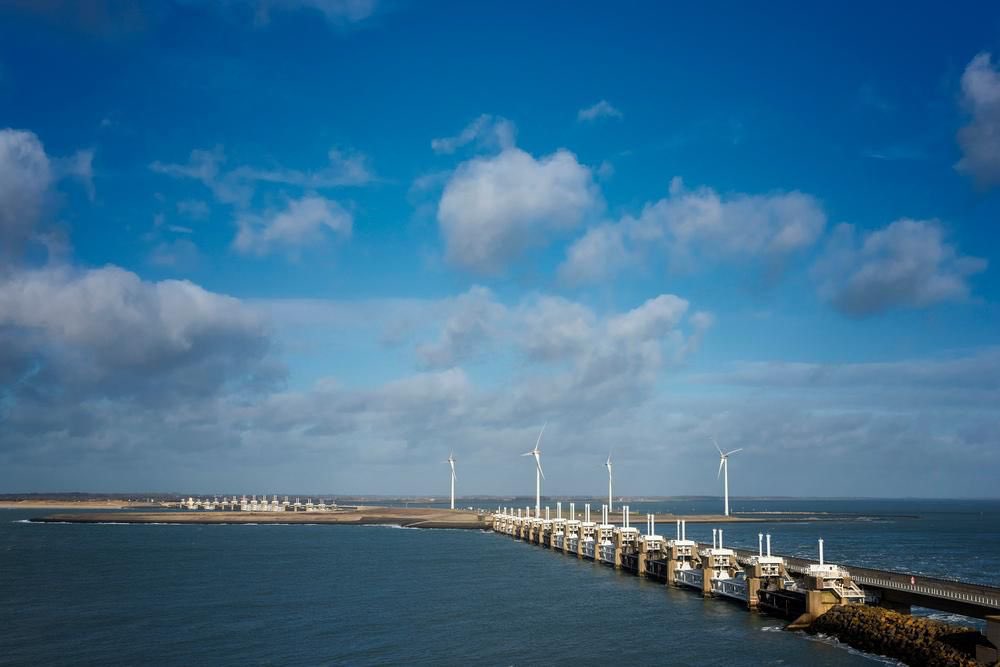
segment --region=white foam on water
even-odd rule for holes
[[[876,662],[893,667],[907,667],[906,663],[894,659],[886,656],[868,653],[857,649],[844,642],[841,641],[834,637],[819,633],[812,635],[798,630],[797,633],[803,635],[807,640],[822,643],[844,650],[853,655],[861,656]]]

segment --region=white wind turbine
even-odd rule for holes
[[[726,452],[722,451],[714,437],[713,441],[720,455],[720,463],[719,470],[717,474],[717,480],[719,475],[724,473],[724,512],[725,516],[729,516],[729,498],[728,475],[728,457],[732,454],[743,450],[739,448]]]
[[[544,479],[544,476],[540,462],[540,452],[539,445],[547,423],[547,421],[543,426],[536,441],[534,449],[521,456],[533,456],[536,464],[536,516],[540,516],[540,498],[541,480]]]
[[[608,507],[610,513],[612,510],[613,476],[612,469],[613,465],[611,459],[611,454],[610,451],[605,465],[607,469],[608,473],[609,495]]]
[[[450,464],[451,470],[451,484],[450,507],[453,511],[455,508],[455,483],[456,477],[455,464],[456,460],[454,457],[453,452],[451,452],[446,462]]]

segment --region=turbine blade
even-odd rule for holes
[[[541,475],[542,479],[546,479],[540,463],[540,461],[536,456],[536,463],[539,474]]]
[[[723,455],[723,453],[717,442],[716,438],[713,435],[712,440],[713,442],[720,455]]]
[[[725,458],[720,458],[720,464],[717,475],[717,480],[721,475],[722,469],[725,464]]]
[[[728,456],[737,452],[739,452],[743,450],[743,448],[738,448],[727,452],[726,456]]]
[[[535,452],[534,451],[530,451],[521,455],[522,456],[531,456],[535,454]]]
[[[542,436],[547,425],[547,421],[546,421],[541,429],[535,445],[535,450],[538,450],[540,442],[542,438]]]

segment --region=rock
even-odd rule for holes
[[[975,629],[947,624],[928,619],[910,616],[877,607],[858,605],[834,607],[812,622],[806,632],[826,634],[865,652],[888,656],[911,665],[976,667],[977,663],[973,657],[977,638],[983,638]]]

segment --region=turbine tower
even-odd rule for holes
[[[612,510],[613,504],[612,500],[613,488],[613,476],[612,469],[613,465],[611,459],[611,454],[610,451],[605,465],[607,469],[608,473],[609,495],[609,499],[608,504],[609,512],[614,511]]]
[[[535,505],[536,516],[540,516],[540,500],[541,480],[544,479],[544,476],[540,462],[540,452],[539,445],[547,423],[546,422],[541,429],[535,445],[534,449],[521,456],[533,456],[536,464],[536,507]]]
[[[728,468],[728,457],[732,454],[743,450],[739,448],[726,452],[722,451],[714,437],[713,441],[720,455],[720,464],[717,476],[717,480],[719,475],[724,473],[724,515],[728,517],[730,515],[729,506]]]
[[[455,465],[456,460],[454,457],[453,452],[451,452],[446,462],[450,464],[451,470],[451,486],[450,505],[450,509],[455,510],[455,482],[456,478]]]

